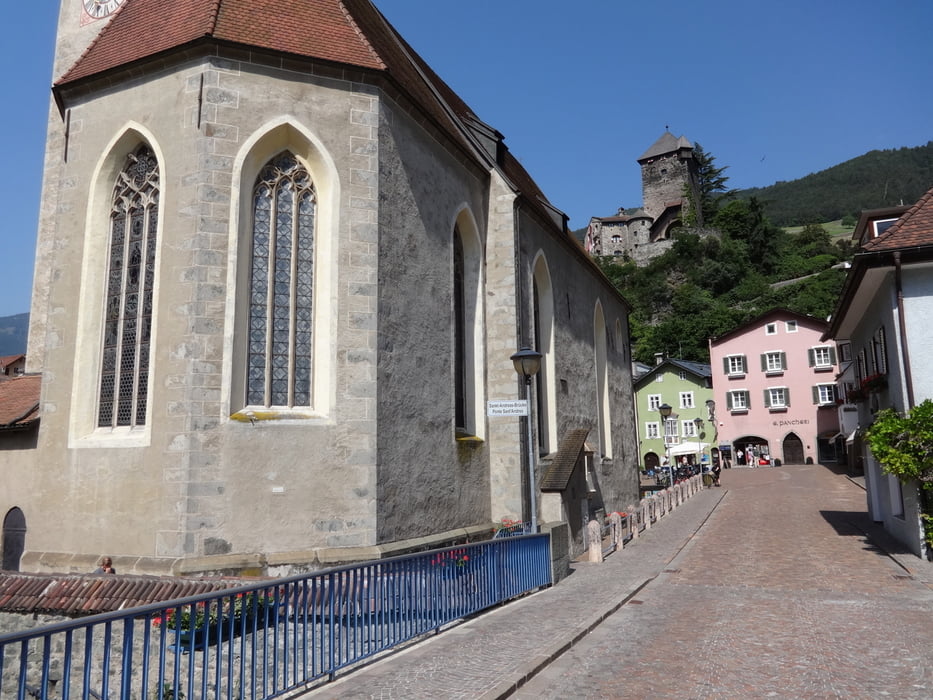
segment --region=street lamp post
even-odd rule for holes
[[[542,354],[524,346],[510,357],[517,373],[524,378],[525,388],[525,396],[527,404],[527,413],[526,417],[527,425],[529,500],[531,531],[536,534],[538,530],[537,519],[536,498],[535,460],[532,424],[531,383],[533,377],[539,371]]]
[[[672,412],[672,408],[668,403],[663,403],[658,408],[659,412],[663,419],[663,435],[665,451],[665,459],[667,463],[669,482],[669,487],[673,487],[673,468],[670,461],[669,446],[668,423],[668,419]]]

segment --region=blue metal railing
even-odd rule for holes
[[[551,583],[549,535],[510,537],[301,575],[87,617],[0,636],[0,698],[82,699],[103,698],[173,700],[201,698],[263,700],[333,677],[336,672],[463,617]]]

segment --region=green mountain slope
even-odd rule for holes
[[[775,225],[784,227],[831,221],[849,215],[857,217],[861,210],[916,202],[933,184],[933,140],[923,146],[873,151],[822,171],[792,181],[778,182],[768,187],[739,190],[735,196],[740,199],[756,198],[762,202],[765,214]]]

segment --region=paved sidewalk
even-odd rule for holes
[[[693,536],[726,493],[726,489],[703,490],[668,514],[601,564],[574,563],[571,574],[558,585],[476,617],[427,640],[350,673],[332,683],[301,696],[312,698],[504,698],[585,636],[659,574]]]

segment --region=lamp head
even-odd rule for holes
[[[524,346],[510,357],[517,373],[525,378],[527,381],[539,371],[542,354],[525,346]]]

